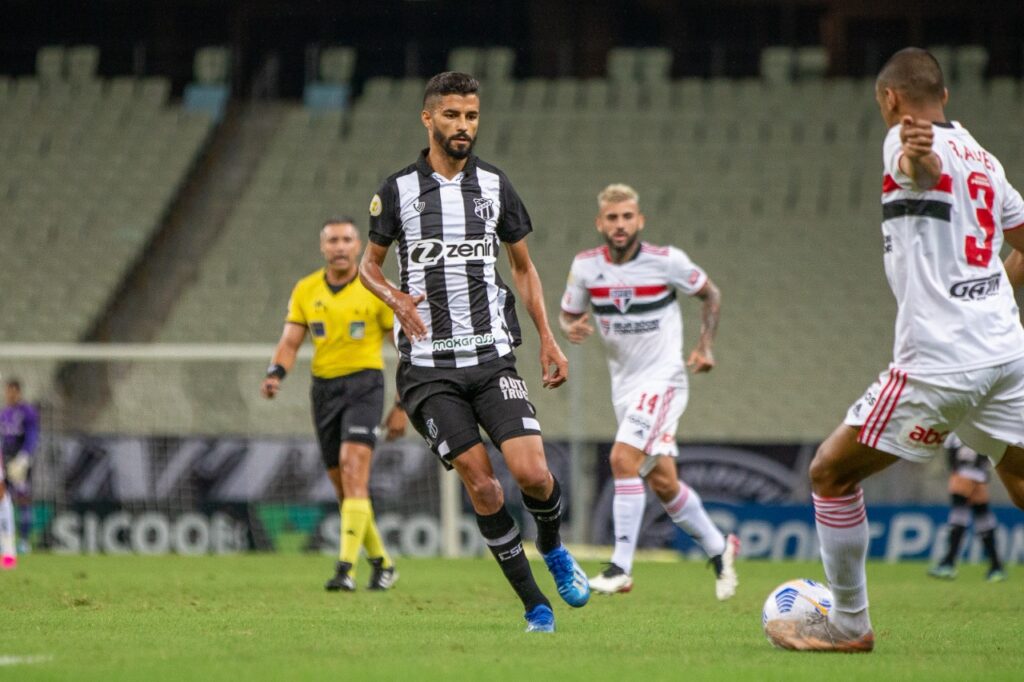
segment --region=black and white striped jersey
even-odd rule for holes
[[[450,180],[432,170],[423,151],[415,163],[388,177],[370,203],[370,241],[388,247],[396,240],[401,290],[412,295],[426,294],[426,299],[419,304],[419,312],[428,329],[427,338],[413,343],[396,322],[395,331],[401,359],[419,367],[465,367],[485,363],[510,353],[522,340],[513,295],[496,270],[500,242],[516,243],[532,231],[531,220],[521,200],[502,171],[470,155],[462,172]]]

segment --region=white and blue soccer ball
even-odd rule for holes
[[[780,585],[768,595],[763,607],[762,616],[762,626],[767,630],[768,624],[774,621],[801,621],[816,620],[827,616],[834,602],[832,593],[827,586],[806,578],[802,578],[788,581]]]

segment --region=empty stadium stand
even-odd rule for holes
[[[90,45],[67,49],[55,46],[38,51],[36,77],[0,78],[0,224],[4,245],[0,257],[0,339],[28,342],[79,341],[106,306],[126,271],[143,255],[145,245],[159,225],[180,184],[200,152],[212,126],[207,116],[186,114],[168,102],[169,82],[163,78],[97,78],[98,50]],[[45,385],[47,376],[27,378],[35,386]]]

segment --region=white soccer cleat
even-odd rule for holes
[[[735,535],[729,534],[726,538],[726,547],[720,558],[720,567],[716,564],[716,577],[715,590],[717,599],[723,601],[733,597],[738,585],[738,578],[735,568],[735,558],[739,555],[740,541]]]
[[[591,578],[589,580],[591,590],[603,594],[628,593],[633,588],[633,582],[632,577],[621,568],[613,563],[609,563],[608,567],[598,575]]]
[[[765,632],[772,644],[776,647],[789,650],[852,653],[870,653],[874,647],[874,633],[870,630],[859,636],[846,635],[838,630],[828,619],[827,614],[816,614],[815,617],[799,620],[774,620],[765,624]]]

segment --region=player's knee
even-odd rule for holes
[[[468,477],[463,479],[468,494],[477,509],[483,508],[496,509],[503,504],[503,492],[498,480],[492,476],[481,475]]]
[[[838,482],[833,468],[829,463],[829,459],[828,454],[823,443],[818,449],[809,467],[809,478],[811,483],[812,491],[817,494],[825,496],[836,496],[840,494],[835,491]]]
[[[549,471],[546,467],[532,467],[526,470],[516,472],[516,481],[521,490],[522,490],[532,497],[542,499],[546,496],[543,494],[550,491],[552,477]]]
[[[614,478],[631,478],[639,475],[639,471],[634,458],[629,456],[627,452],[618,448],[613,448],[609,458],[610,467]]]
[[[651,488],[659,498],[663,499],[674,495],[678,486],[676,478],[663,471],[656,469],[649,474],[646,479]]]

